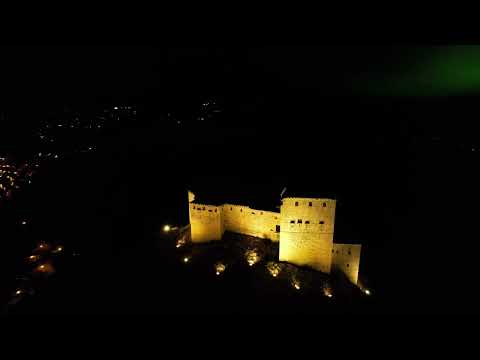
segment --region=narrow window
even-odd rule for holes
[[[293,220],[291,220],[290,223],[293,224],[296,222]]]
[[[280,231],[280,225],[276,225],[276,233],[279,233]]]
[[[312,202],[309,202],[309,206],[312,207]]]
[[[336,250],[332,249],[332,253],[336,252],[334,251]]]
[[[298,206],[298,202],[295,202],[295,206]]]
[[[351,251],[349,249],[348,254],[349,255],[351,255]]]
[[[203,207],[203,210],[205,210],[205,207]]]
[[[305,221],[305,224],[310,224],[310,221]]]
[[[194,209],[196,209],[195,205],[193,208]]]
[[[349,267],[349,264],[347,264],[347,267]]]
[[[243,212],[243,209],[240,209],[240,212]]]
[[[233,210],[231,206],[230,210],[232,211]]]
[[[302,220],[300,219],[299,218],[297,222],[300,224],[302,223]]]
[[[207,211],[212,212],[212,210],[210,209]]]
[[[215,212],[217,212],[217,209],[215,209]]]
[[[260,215],[263,215],[263,212],[261,212]]]
[[[324,207],[326,207],[326,203],[324,201],[323,206]]]
[[[324,223],[323,219],[322,221],[319,222],[322,226]]]

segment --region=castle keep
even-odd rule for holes
[[[221,240],[225,231],[229,231],[279,242],[279,261],[284,261],[301,266],[307,266],[325,273],[336,271],[343,272],[352,283],[357,284],[359,268],[361,245],[355,244],[335,244],[333,238],[334,230],[336,201],[331,199],[286,197],[281,200],[280,212],[276,212],[253,209],[247,206],[234,205],[226,203],[219,206],[196,203],[194,194],[189,191],[189,217],[191,229],[191,238],[193,243],[198,243]]]

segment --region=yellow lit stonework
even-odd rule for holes
[[[282,200],[281,213],[280,254],[280,261],[286,261],[297,265],[306,266],[310,266],[315,269],[326,273],[330,273],[332,259],[333,235],[335,216],[335,200],[327,199],[297,198],[286,198]]]
[[[333,269],[343,272],[352,283],[357,284],[360,259],[361,245],[345,244],[338,244],[333,242],[335,219],[336,201],[332,199],[312,198],[299,198],[289,197],[282,199],[282,204],[279,213],[255,209],[245,206],[229,204],[213,205],[194,203],[195,195],[189,191],[189,214],[192,243],[201,243],[211,241],[221,240],[225,231],[229,231],[279,242],[279,260],[302,266],[308,266],[316,270],[328,273]],[[251,267],[259,260],[250,256],[247,261]]]
[[[334,244],[332,253],[333,257],[332,262],[332,266],[333,270],[339,271],[345,274],[346,276],[352,283],[357,284],[358,278],[359,269],[360,261],[361,245],[351,244]]]

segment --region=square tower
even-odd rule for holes
[[[280,243],[279,260],[289,262],[301,266],[309,266],[316,270],[326,273],[330,273],[332,260],[333,239],[335,216],[336,201],[331,199],[311,198],[297,198],[290,197],[282,199],[281,212],[280,211],[281,220]]]

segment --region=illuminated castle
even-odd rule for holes
[[[355,244],[339,244],[333,242],[336,201],[331,199],[286,197],[281,200],[280,212],[265,211],[253,209],[249,207],[230,204],[223,204],[219,206],[196,203],[194,194],[189,191],[189,217],[191,229],[191,239],[193,243],[198,243],[221,240],[225,231],[229,231],[279,242],[279,261],[284,261],[301,266],[307,266],[325,273],[329,273],[333,270],[343,272],[352,283],[357,284],[359,268],[361,245]]]

